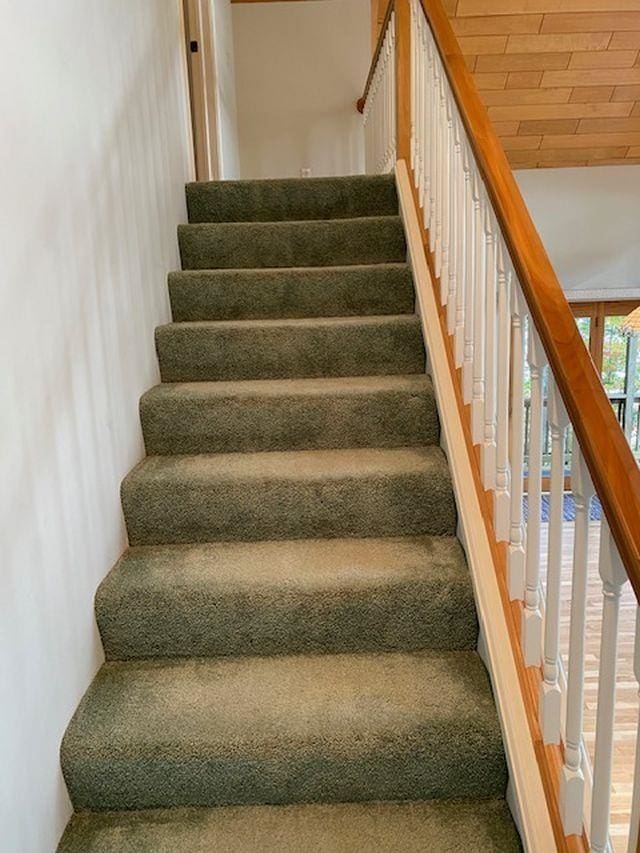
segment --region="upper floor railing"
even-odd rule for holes
[[[416,205],[421,216],[462,400],[468,406],[470,439],[477,448],[481,481],[491,498],[491,530],[504,555],[509,598],[520,607],[520,655],[537,695],[531,714],[532,735],[551,748],[541,752],[550,812],[555,814],[559,849],[609,851],[619,613],[620,594],[628,581],[640,602],[640,471],[596,371],[462,55],[440,0],[391,0],[364,94],[358,105],[364,115],[367,171],[389,171],[397,160],[405,160],[412,173]],[[584,744],[587,588],[590,559],[600,574],[602,593],[595,748],[590,758]],[[633,796],[626,827],[629,851],[636,851],[640,816],[640,752],[636,748]],[[566,520],[566,447],[570,447],[570,482],[575,518]],[[561,593],[567,543],[569,548],[570,596]],[[640,678],[640,630],[635,629],[635,679]],[[596,496],[605,518],[594,523],[590,509]],[[568,649],[562,649],[561,622],[569,622]],[[550,447],[544,448],[543,416],[549,425]]]

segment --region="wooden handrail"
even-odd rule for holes
[[[360,113],[364,112],[364,108],[373,78],[380,53],[383,44],[390,18],[394,8],[394,0],[389,0],[383,21],[379,32],[375,50],[372,59],[369,72],[362,97],[357,102],[357,108]]]
[[[521,194],[503,149],[469,71],[441,0],[419,0],[430,27],[480,171],[528,305],[529,312],[544,348],[614,539],[637,599],[640,603],[640,470],[606,395],[598,374],[583,341],[559,281]],[[411,130],[398,125],[398,159],[408,159],[401,151],[408,150],[409,141],[402,137]],[[409,99],[411,93],[398,89],[397,100]],[[389,10],[378,42],[384,37]],[[361,104],[366,101],[371,74]],[[409,0],[395,0],[395,7]]]

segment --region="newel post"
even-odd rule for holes
[[[410,0],[395,0],[394,6],[395,16],[395,53],[396,75],[396,158],[405,160],[409,166],[411,161],[411,19]]]

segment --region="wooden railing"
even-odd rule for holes
[[[606,851],[610,849],[609,831],[620,594],[629,580],[640,602],[640,472],[579,332],[560,285],[463,58],[440,0],[391,0],[363,97],[357,106],[364,112],[367,171],[389,171],[397,161],[406,160],[413,182],[415,203],[424,224],[424,237],[451,351],[450,356],[476,457],[490,533],[496,544],[497,572],[502,561],[514,625],[514,646],[522,665],[521,688],[530,699],[531,736],[542,744],[537,753],[546,784],[549,810],[556,816],[558,849]],[[603,509],[597,563],[602,585],[602,612],[595,753],[590,762],[583,741],[586,609],[591,500],[596,494]],[[567,435],[571,434],[571,488],[574,504],[568,668],[563,668],[560,645],[562,557],[569,526],[563,516]],[[636,750],[633,797],[628,824],[629,851],[637,851],[640,814],[640,750]],[[523,512],[525,373],[531,387],[526,488],[527,518]],[[541,507],[543,483],[549,482],[548,546],[543,554]],[[551,435],[550,470],[543,471],[543,411],[546,406]],[[635,677],[640,679],[640,630],[636,628]]]

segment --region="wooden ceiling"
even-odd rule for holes
[[[521,168],[640,163],[640,0],[443,0],[468,63],[513,168]],[[373,9],[375,21],[380,15],[377,7]]]

